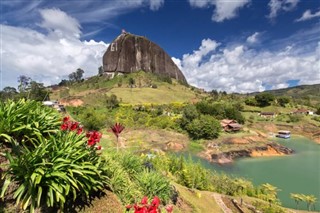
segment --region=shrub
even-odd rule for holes
[[[136,175],[136,177],[137,183],[142,194],[146,196],[151,197],[157,196],[165,203],[169,201],[172,193],[172,188],[168,179],[164,177],[158,173],[154,171],[150,171],[144,170],[144,171]]]
[[[26,140],[31,142],[38,137],[42,135],[47,135],[55,132],[59,129],[60,123],[60,116],[57,111],[51,108],[43,106],[42,104],[35,101],[21,99],[16,102],[9,100],[6,102],[0,102],[0,138],[5,138],[8,142],[14,139],[19,142]]]
[[[221,127],[219,121],[212,117],[208,115],[201,115],[199,119],[195,119],[185,127],[190,137],[194,139],[213,139],[218,137],[221,130]]]
[[[99,130],[104,127],[109,123],[112,121],[107,122],[109,121],[108,120],[105,114],[100,113],[93,108],[82,108],[78,111],[77,111],[79,115],[77,117],[81,123],[86,129],[93,130]]]
[[[106,177],[104,171],[104,160],[100,158],[94,146],[87,146],[87,140],[84,134],[77,134],[76,132],[60,131],[56,134],[47,138],[41,137],[37,138],[39,146],[32,149],[28,149],[23,146],[16,147],[19,154],[14,156],[7,152],[5,155],[9,162],[8,170],[4,173],[5,179],[4,185],[2,189],[1,196],[3,199],[8,186],[13,182],[17,183],[19,187],[15,189],[13,197],[17,203],[21,205],[24,210],[29,207],[32,213],[36,207],[45,206],[58,208],[63,211],[65,204],[73,198],[73,200],[80,197],[89,198],[90,193],[103,189],[106,182]]]

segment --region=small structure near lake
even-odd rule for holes
[[[277,137],[287,139],[291,137],[291,132],[287,130],[280,130],[276,136]]]
[[[224,119],[220,121],[220,123],[224,131],[229,132],[231,132],[240,131],[242,127],[243,126],[239,124],[236,120]]]
[[[264,118],[275,118],[277,116],[275,112],[260,112],[260,114],[259,115]]]

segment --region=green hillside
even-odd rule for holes
[[[313,98],[319,100],[320,100],[320,84],[316,84],[312,85],[304,85],[287,88],[281,89],[280,89],[265,91],[271,93],[277,96],[289,96],[293,98],[307,98],[305,97]],[[250,93],[253,95],[258,94],[256,93]]]
[[[148,73],[142,72],[134,73],[127,75],[119,75],[111,79],[107,76],[95,76],[81,82],[59,87],[51,90],[50,98],[53,100],[64,100],[65,102],[77,100],[86,105],[100,106],[105,101],[105,97],[115,94],[122,104],[141,104],[145,103],[160,104],[166,104],[176,102],[184,103],[185,102],[193,102],[205,95],[201,93],[199,89],[185,85],[173,79]]]

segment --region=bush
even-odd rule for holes
[[[15,141],[21,142],[22,140],[26,140],[33,143],[32,141],[38,137],[43,135],[47,135],[55,132],[59,129],[61,121],[60,116],[57,111],[51,108],[43,106],[42,104],[35,101],[21,99],[16,102],[9,100],[6,102],[0,102],[0,138],[4,138],[8,141],[15,139]]]
[[[77,198],[84,198],[88,199],[90,195],[93,191],[102,190],[106,182],[106,177],[104,171],[104,162],[97,153],[95,146],[87,146],[87,140],[84,134],[79,134],[67,131],[65,132],[60,131],[56,134],[51,136],[47,139],[43,137],[38,137],[38,146],[33,149],[28,149],[23,146],[16,147],[18,153],[14,156],[7,152],[5,155],[9,162],[8,170],[4,173],[5,181],[1,194],[2,199],[4,197],[7,187],[12,183],[18,184],[18,188],[15,188],[13,197],[17,203],[21,205],[24,210],[29,207],[32,213],[36,207],[44,206],[58,208],[63,211],[66,203]]]
[[[172,193],[172,188],[168,179],[164,177],[158,173],[154,171],[150,171],[144,170],[143,172],[136,175],[136,178],[139,188],[143,195],[150,197],[158,196],[162,202],[163,201],[165,203],[169,201]]]
[[[221,130],[221,127],[219,121],[212,117],[208,115],[201,115],[199,119],[195,119],[185,127],[190,137],[194,139],[213,139],[218,137]]]
[[[113,123],[112,121],[108,120],[108,119],[105,114],[100,113],[93,108],[82,108],[78,110],[77,111],[78,115],[77,117],[81,123],[86,129],[91,130],[99,130],[106,126],[107,125]]]

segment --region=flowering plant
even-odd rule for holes
[[[119,123],[115,123],[114,125],[110,127],[112,132],[113,132],[117,139],[117,150],[118,152],[119,137],[120,133],[124,130],[125,127]]]
[[[160,200],[157,196],[154,197],[150,204],[148,204],[148,197],[146,196],[144,197],[143,197],[140,203],[141,204],[127,205],[126,208],[127,212],[128,210],[129,212],[132,207],[134,209],[134,213],[160,213],[161,211],[159,207],[161,201]],[[171,213],[173,210],[173,206],[170,205],[165,208],[168,213]]]
[[[70,117],[64,117],[61,125],[61,130],[66,131],[75,131],[78,133],[76,134],[81,134],[83,131],[83,127],[78,124],[80,123],[72,121],[71,122]]]

